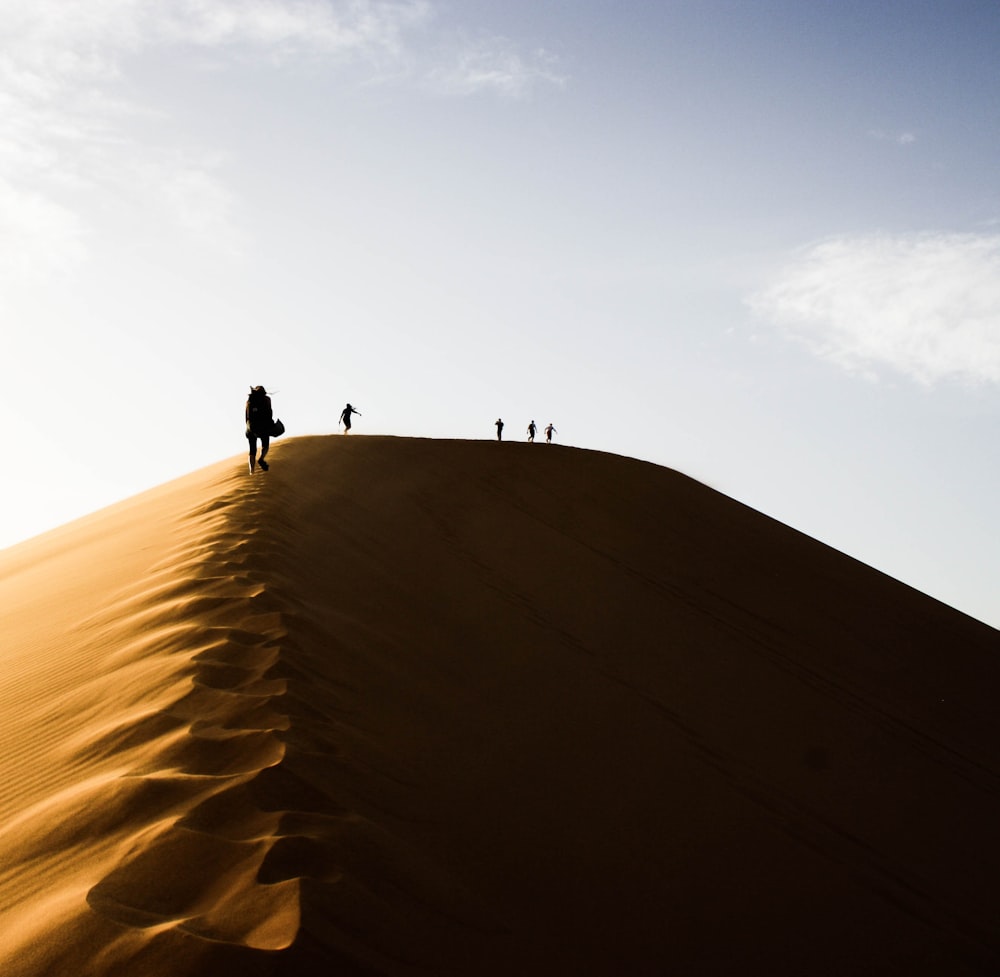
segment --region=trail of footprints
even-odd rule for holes
[[[236,492],[195,515],[200,525],[196,545],[180,545],[109,611],[126,641],[110,650],[125,682],[132,669],[140,682],[152,657],[182,657],[175,694],[169,703],[85,745],[90,754],[135,752],[127,777],[157,788],[134,792],[147,801],[128,812],[139,827],[123,860],[87,894],[92,910],[122,926],[152,936],[168,931],[248,948],[278,950],[292,944],[299,926],[299,880],[336,881],[339,871],[322,839],[331,835],[331,821],[350,822],[349,812],[337,810],[282,765],[288,749],[289,712],[286,658],[293,642],[287,624],[295,615],[294,603],[262,577],[274,536],[264,539],[255,516],[255,500]]]
[[[105,977],[127,959],[133,971],[152,977],[178,977],[185,972],[178,961],[203,953],[211,962],[227,952],[251,973],[271,973],[279,956],[294,966],[323,967],[334,961],[357,973],[398,969],[400,948],[422,946],[428,931],[446,928],[449,940],[502,929],[467,886],[412,842],[403,826],[415,819],[410,788],[385,752],[373,714],[356,715],[345,704],[359,697],[344,685],[338,662],[349,649],[294,596],[296,527],[267,507],[266,488],[237,489],[188,517],[180,544],[93,622],[107,637],[107,660],[118,682],[134,686],[127,721],[111,729],[85,730],[77,744],[77,759],[104,770],[101,794],[74,826],[75,838],[126,825],[128,833],[111,870],[86,895],[92,913],[84,928],[100,928],[106,959],[117,961],[109,971],[96,961],[83,977]],[[106,770],[126,770],[109,782]]]

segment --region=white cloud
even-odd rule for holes
[[[885,367],[927,385],[950,378],[977,383],[1000,383],[1000,235],[925,233],[914,235],[882,235],[836,238],[806,248],[784,268],[774,282],[747,300],[756,315],[781,329],[787,336],[805,344],[810,350],[850,371],[874,377]]]
[[[915,133],[909,130],[897,131],[889,131],[877,129],[869,131],[869,136],[879,141],[885,141],[892,142],[900,146],[908,146],[913,144],[917,141],[917,137]]]
[[[357,55],[375,52],[397,53],[402,49],[405,32],[425,22],[432,14],[428,0],[357,0],[335,3],[322,0],[161,0],[150,5],[149,34],[158,41],[189,44],[208,47],[242,45],[255,46],[280,59],[304,51]]]
[[[489,92],[508,98],[518,98],[526,96],[539,84],[563,86],[566,79],[558,73],[556,59],[542,48],[524,56],[503,37],[474,41],[464,41],[445,59],[446,63],[430,70],[427,79],[432,89],[441,93],[453,95],[472,95],[481,92]]]
[[[156,110],[137,103],[128,85],[133,59],[153,49],[186,47],[213,52],[218,59],[257,60],[278,66],[302,56],[363,64],[378,78],[424,78],[434,90],[469,95],[488,91],[510,97],[524,96],[537,82],[559,83],[552,59],[542,51],[524,56],[504,40],[444,45],[449,54],[429,55],[435,39],[419,36],[436,18],[429,0],[33,0],[0,0],[0,173],[5,211],[19,216],[0,227],[0,252],[43,254],[46,234],[52,252],[78,253],[81,236],[68,230],[81,221],[73,212],[73,193],[106,193],[135,204],[144,187],[150,212],[173,215],[172,223],[205,242],[214,239],[230,253],[239,234],[232,225],[233,201],[223,182],[217,153],[155,144],[134,135],[133,121]]]
[[[403,33],[431,17],[429,0],[227,0],[89,0],[85,3],[68,3],[64,0],[34,0],[30,5],[17,0],[0,0],[0,21],[4,36],[4,60],[25,73],[25,83],[49,81],[70,75],[106,76],[117,72],[119,56],[163,44],[186,44],[205,47],[247,45],[270,51],[283,46],[288,51],[360,52],[372,49],[399,49]]]

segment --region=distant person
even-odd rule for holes
[[[528,442],[533,443],[537,430],[536,424],[532,418],[529,424],[527,429],[528,437]]]
[[[344,427],[344,434],[348,434],[351,428],[351,418],[352,414],[357,414],[358,416],[362,416],[360,412],[353,408],[351,404],[347,403],[340,416],[340,422]]]
[[[498,418],[495,425],[497,432],[497,440],[500,441],[502,440],[502,432],[504,427],[504,423],[502,419]]]
[[[251,388],[245,407],[246,434],[249,444],[249,471],[253,473],[257,464],[264,471],[269,471],[269,465],[265,459],[268,452],[273,420],[271,401],[264,387],[259,385]],[[259,460],[256,456],[258,439],[260,439],[261,447]]]
[[[552,435],[557,432],[552,423],[551,422],[545,427],[546,443],[551,443]]]

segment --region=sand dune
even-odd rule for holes
[[[628,459],[556,446],[352,437],[290,439],[275,446],[272,471],[248,476],[242,459],[224,462],[0,554],[0,971],[5,977],[249,975],[955,975],[1000,973],[1000,729],[993,700],[1000,678],[999,633],[677,473]]]

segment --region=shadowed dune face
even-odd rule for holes
[[[674,472],[627,459],[553,446],[359,437],[297,439],[275,445],[271,472],[247,476],[241,462],[226,462],[0,554],[0,594],[5,640],[0,661],[0,964],[5,975],[465,974],[996,974],[1000,969],[997,903],[1000,733],[991,699],[1000,667],[1000,634]]]

